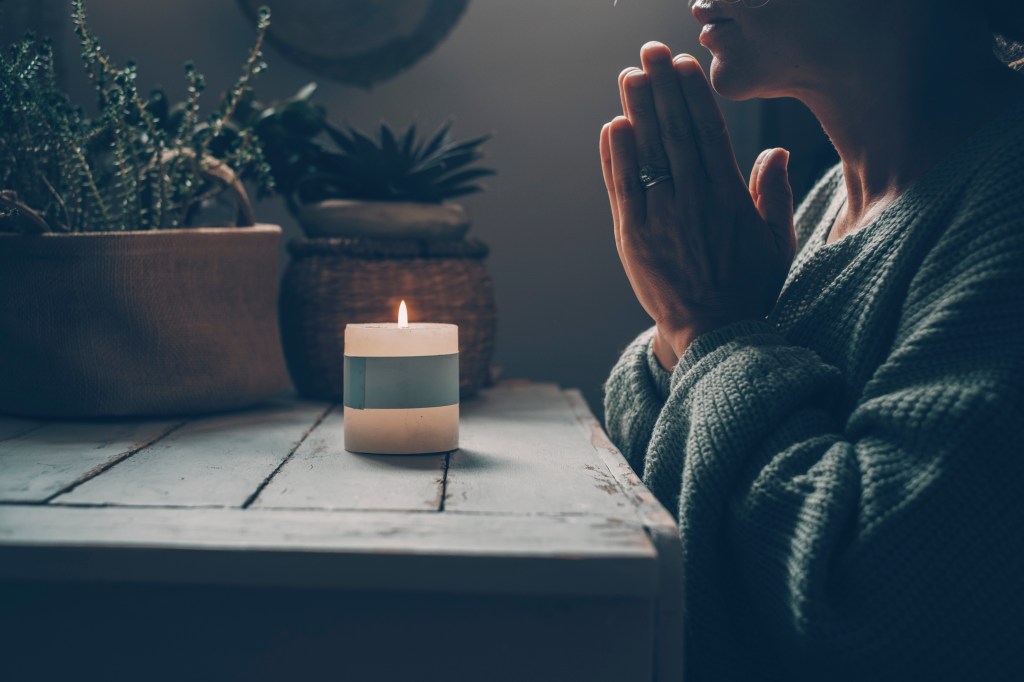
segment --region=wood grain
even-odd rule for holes
[[[462,405],[460,450],[451,455],[447,480],[446,511],[502,513],[634,515],[631,502],[614,479],[603,460],[597,457],[587,438],[581,437],[575,413],[557,385],[533,385],[482,391],[479,398]]]
[[[178,423],[53,423],[39,426],[28,420],[0,420],[0,523],[0,594],[25,595],[25,585],[39,584],[42,595],[82,595],[106,589],[105,607],[119,600],[130,610],[151,598],[187,602],[166,640],[177,649],[187,644],[178,634],[191,618],[212,619],[222,596],[248,591],[239,603],[256,602],[255,614],[275,597],[292,604],[296,594],[314,595],[300,617],[333,642],[345,640],[369,667],[352,670],[411,671],[385,660],[389,644],[373,647],[396,622],[419,616],[404,632],[445,631],[465,643],[484,627],[474,656],[460,655],[461,671],[485,671],[488,679],[569,679],[574,672],[587,671],[587,679],[681,679],[683,654],[682,550],[673,518],[650,493],[608,439],[579,394],[550,385],[500,385],[462,404],[462,449],[446,457],[389,457],[354,455],[343,450],[343,413],[324,404],[285,402],[265,409]],[[45,609],[59,620],[94,622],[94,605],[69,605],[66,596]],[[544,657],[523,666],[491,665],[512,650]],[[255,650],[247,634],[227,661],[250,660]],[[384,602],[395,605],[379,631],[365,631]],[[290,625],[265,640],[273,651],[293,640]],[[326,671],[335,659],[316,651],[309,664]],[[346,606],[342,614],[323,607],[330,594]],[[158,620],[144,614],[135,620],[151,628]],[[366,611],[352,610],[355,599],[363,599]],[[440,654],[434,665],[454,670]],[[499,635],[503,646],[486,648]]]
[[[58,422],[35,429],[29,429],[21,435],[0,442],[0,501],[42,502],[79,481],[84,480],[130,454],[163,436],[175,426],[176,422],[164,421],[148,422]]]
[[[0,506],[0,580],[128,582],[431,591],[574,595],[654,595],[658,589],[656,554],[641,524],[591,517],[514,516],[381,512],[344,512],[218,509],[94,508]]]
[[[327,407],[321,403],[289,402],[260,409],[211,417],[189,422],[155,445],[144,450],[102,475],[57,498],[55,502],[63,504],[143,505],[170,506],[241,506],[303,440]]]
[[[302,508],[372,510],[437,511],[440,507],[445,461],[445,455],[384,456],[355,454],[344,450],[344,425],[343,412],[338,406],[303,443],[251,506],[258,508]]]
[[[569,390],[564,393],[575,414],[582,431],[625,493],[632,501],[639,517],[657,551],[659,566],[659,592],[656,602],[654,667],[657,680],[680,680],[683,675],[684,641],[683,564],[681,541],[678,528],[672,516],[659,502],[643,483],[608,437],[601,425],[593,415],[579,390]]]

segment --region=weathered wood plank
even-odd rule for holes
[[[535,384],[521,387],[502,386],[498,389],[483,391],[477,399],[464,404],[460,430],[460,450],[451,455],[447,478],[445,510],[459,512],[523,513],[586,513],[610,516],[621,515],[633,516],[632,505],[601,459],[596,457],[588,438],[582,437],[576,415],[561,390],[555,385]]]
[[[646,526],[668,529],[679,545],[678,528],[672,516],[643,483],[610,439],[587,405],[586,401],[578,390],[570,389],[563,393],[576,418],[577,423],[583,434],[600,459],[608,468],[615,481],[632,502],[640,518]]]
[[[168,421],[145,422],[56,422],[25,432],[20,436],[0,442],[0,501],[42,502],[79,481],[86,479],[114,463],[167,434],[177,423]]]
[[[575,389],[564,392],[576,415],[581,428],[622,489],[636,505],[636,509],[658,554],[659,570],[659,594],[656,601],[654,666],[657,680],[680,680],[683,675],[684,638],[683,569],[681,542],[678,528],[672,516],[658,501],[653,494],[642,482],[611,441],[588,407],[581,393]]]
[[[328,407],[324,403],[288,402],[254,410],[205,418],[189,422],[155,445],[144,450],[107,472],[56,498],[57,503],[126,505],[187,506],[241,506],[306,436]]]
[[[0,442],[17,437],[42,426],[45,422],[38,420],[27,419],[15,417],[0,416]]]
[[[331,509],[437,511],[440,507],[445,455],[409,456],[387,456],[354,454],[344,450],[344,426],[343,411],[336,407],[303,443],[251,506],[259,508],[308,508]]]
[[[385,512],[343,512],[237,509],[82,508],[54,506],[0,506],[0,580],[132,582],[427,591],[578,595],[654,595],[657,588],[657,556],[640,523],[596,517],[520,516]]]

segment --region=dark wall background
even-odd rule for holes
[[[486,147],[488,164],[500,171],[487,192],[465,200],[474,224],[472,233],[492,245],[490,265],[497,286],[500,326],[496,361],[505,377],[521,377],[581,388],[592,406],[599,409],[602,382],[620,350],[649,323],[633,296],[617,259],[597,152],[599,127],[619,111],[616,76],[624,66],[637,63],[639,47],[650,38],[665,41],[676,51],[691,51],[707,64],[706,52],[697,44],[697,25],[680,0],[565,0],[474,0],[446,42],[410,70],[368,92],[319,79],[319,97],[335,119],[372,129],[382,117],[401,127],[414,120],[429,128],[454,114],[456,136],[495,134]],[[162,84],[175,100],[183,93],[182,62],[191,58],[207,77],[209,101],[232,83],[254,33],[233,0],[87,0],[93,28],[115,59],[137,59],[142,87]],[[92,96],[78,69],[77,52],[63,0],[0,0],[4,36],[20,35],[26,22],[46,23],[64,48],[68,86],[77,99],[88,102]],[[761,146],[761,106],[756,103],[724,103],[741,167],[748,170]],[[314,76],[291,64],[271,47],[266,51],[270,69],[257,83],[258,95],[267,100],[288,96]],[[260,220],[283,224],[287,237],[298,236],[298,230],[278,199],[256,205]]]

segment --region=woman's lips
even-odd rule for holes
[[[699,37],[700,44],[706,48],[713,49],[720,44],[724,37],[731,29],[735,22],[727,19],[717,19],[704,25]]]
[[[716,3],[712,2],[697,2],[692,5],[691,12],[695,19],[702,24],[706,24],[726,18],[728,16],[723,11],[722,7]]]

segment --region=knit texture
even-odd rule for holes
[[[608,433],[659,500],[677,513],[684,554],[687,680],[1024,680],[1024,295],[1024,104],[1018,102],[995,118],[909,187],[874,223],[832,244],[824,243],[846,194],[841,166],[831,169],[796,212],[800,250],[776,306],[766,320],[733,324],[697,338],[669,376],[654,359],[649,329],[627,348],[606,383],[605,406]]]

